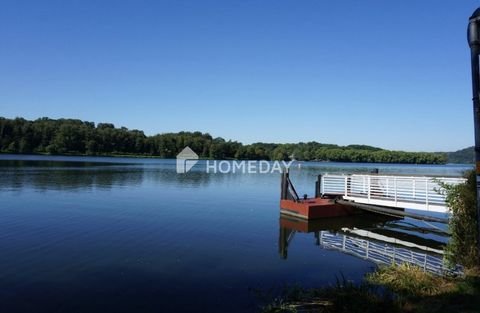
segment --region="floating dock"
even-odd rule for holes
[[[282,173],[280,209],[282,214],[310,220],[331,217],[337,217],[355,214],[365,211],[396,217],[409,217],[427,221],[445,223],[449,220],[445,218],[432,216],[432,214],[421,214],[405,212],[405,208],[427,212],[444,213],[448,212],[448,208],[445,202],[446,195],[442,191],[442,184],[460,184],[466,180],[460,177],[436,177],[392,176],[375,174],[371,175],[319,175],[315,189],[315,197],[309,199],[306,194],[300,198],[290,178],[288,171]]]
[[[337,197],[322,197],[308,198],[306,197],[300,198],[297,193],[294,186],[290,180],[288,171],[282,174],[281,198],[280,205],[282,215],[283,214],[295,217],[309,220],[332,217],[346,216],[358,213],[359,210],[349,205],[344,205],[336,202]]]
[[[281,213],[299,218],[310,219],[314,219],[345,216],[354,214],[359,211],[352,206],[336,203],[335,199],[314,198],[300,199],[296,201],[285,199],[280,202],[281,209]]]

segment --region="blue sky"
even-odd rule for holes
[[[97,122],[111,122],[118,126],[141,129],[147,134],[187,130],[197,130],[246,143],[315,141],[340,144],[366,144],[392,149],[415,151],[450,151],[473,145],[473,120],[471,98],[470,64],[466,33],[468,18],[480,2],[467,0],[425,1],[410,0],[394,1],[226,1],[28,1],[0,1],[0,116],[34,119],[42,116],[75,118]]]

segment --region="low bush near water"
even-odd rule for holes
[[[380,267],[374,272],[366,275],[365,280],[359,284],[355,284],[344,279],[338,280],[336,285],[309,289],[303,289],[296,286],[293,291],[287,292],[262,308],[261,312],[265,313],[296,312],[328,312],[332,313],[379,312],[422,312],[426,313],[449,312],[455,313],[460,312],[479,312],[480,304],[480,270],[468,270],[465,277],[454,278],[437,276],[424,272],[421,268],[411,265],[404,264],[399,266]]]

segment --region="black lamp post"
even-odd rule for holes
[[[469,19],[468,32],[468,41],[471,51],[471,67],[472,75],[473,105],[474,122],[475,142],[476,177],[477,199],[477,219],[478,235],[480,238],[480,68],[480,64],[479,60],[480,56],[480,8],[477,8]],[[480,239],[477,237],[479,252],[480,250]]]

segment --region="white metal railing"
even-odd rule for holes
[[[365,203],[377,205],[415,209],[438,212],[447,212],[448,209],[445,203],[445,196],[439,182],[450,184],[457,184],[465,182],[465,178],[459,177],[442,177],[408,176],[370,175],[339,175],[327,174],[322,176],[321,189],[321,194],[334,194],[341,195],[346,200],[351,200],[360,203]]]
[[[418,252],[404,247],[398,247],[391,245],[354,237],[342,234],[334,234],[327,231],[320,231],[320,244],[323,248],[336,250],[358,257],[369,260],[377,264],[382,264],[386,265],[407,263],[418,266],[427,272],[438,274],[462,274],[461,267],[452,268],[445,265],[442,254]]]

